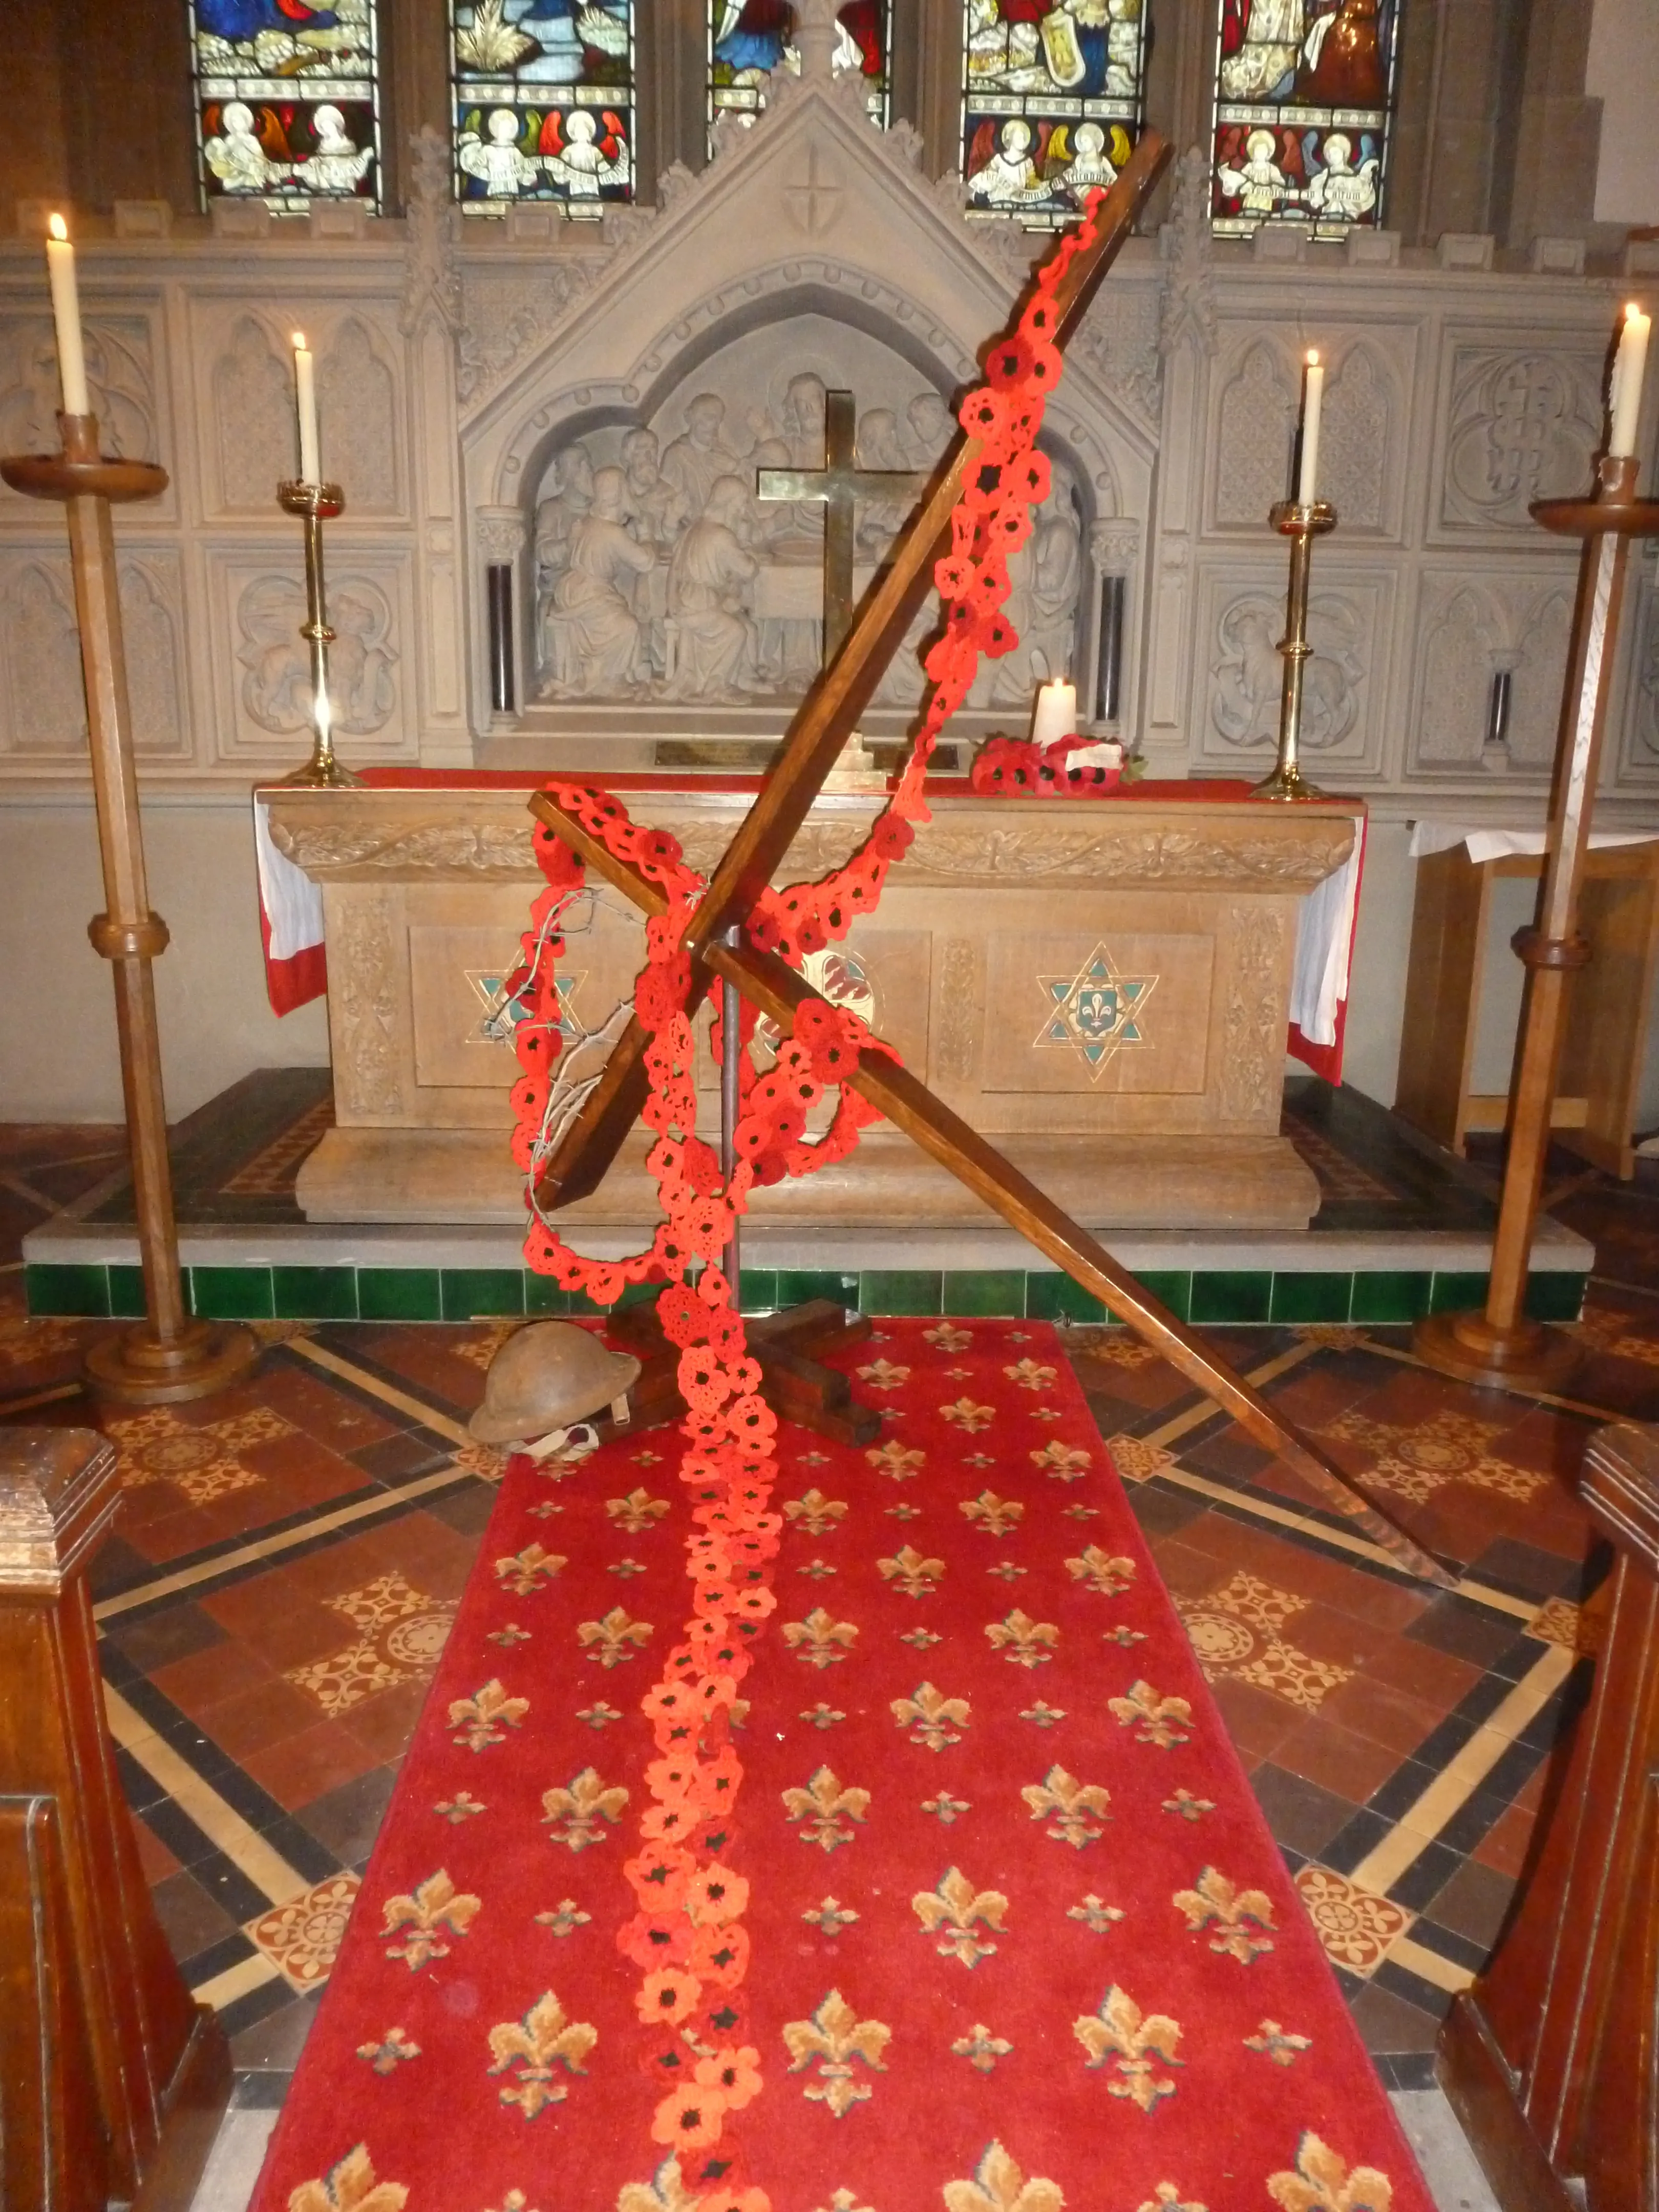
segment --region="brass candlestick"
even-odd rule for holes
[[[1632,538],[1659,535],[1659,502],[1637,499],[1638,459],[1610,457],[1601,459],[1593,498],[1534,502],[1529,512],[1544,528],[1583,540],[1571,652],[1564,691],[1543,872],[1535,924],[1517,932],[1511,944],[1528,972],[1507,1151],[1487,1298],[1483,1310],[1436,1314],[1417,1323],[1413,1348],[1425,1364],[1472,1383],[1548,1390],[1559,1388],[1582,1356],[1574,1340],[1527,1316],[1523,1308],[1573,972],[1588,963],[1590,948],[1577,929],[1578,901],[1615,660],[1618,623]]]
[[[142,1405],[206,1396],[242,1376],[258,1356],[258,1342],[246,1328],[196,1320],[187,1313],[179,1269],[151,963],[169,942],[166,925],[149,908],[139,815],[110,503],[155,497],[167,485],[167,472],[155,465],[100,458],[95,416],[59,415],[62,453],[10,457],[0,463],[0,474],[15,490],[66,504],[88,725],[92,771],[106,907],[88,927],[93,947],[112,964],[122,1076],[148,1318],[134,1328],[93,1346],[85,1363],[93,1386],[112,1397]]]
[[[1301,775],[1299,755],[1304,664],[1313,653],[1306,635],[1312,538],[1334,529],[1338,516],[1328,502],[1286,501],[1273,505],[1268,520],[1275,531],[1291,540],[1286,635],[1277,647],[1285,660],[1276,764],[1272,773],[1252,787],[1252,796],[1273,800],[1318,799],[1327,795]]]
[[[321,525],[343,512],[343,495],[338,484],[295,480],[279,483],[277,500],[285,511],[302,517],[304,524],[307,617],[300,631],[308,642],[312,683],[313,752],[308,762],[281,781],[286,787],[356,787],[362,780],[339,762],[332,748],[331,702],[328,685],[328,647],[337,635],[327,623]]]

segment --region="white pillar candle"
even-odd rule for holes
[[[1635,453],[1651,319],[1633,301],[1627,306],[1609,388],[1611,422],[1608,450],[1609,458],[1619,459]]]
[[[1298,505],[1308,506],[1315,501],[1325,370],[1316,350],[1307,353],[1304,369],[1301,429],[1300,465],[1297,497]]]
[[[63,411],[68,416],[82,416],[90,412],[80,315],[74,250],[63,216],[55,213],[50,216],[46,252],[59,366]]]
[[[301,482],[315,484],[320,483],[319,436],[315,392],[313,355],[306,346],[304,332],[293,333],[299,436]]]
[[[1042,684],[1036,696],[1030,740],[1037,745],[1048,745],[1077,734],[1076,686],[1068,682],[1056,679]]]

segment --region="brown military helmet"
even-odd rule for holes
[[[564,1321],[553,1320],[528,1324],[505,1340],[489,1364],[483,1401],[469,1422],[470,1433],[479,1442],[495,1446],[533,1440],[592,1418],[625,1395],[641,1370],[638,1358],[610,1349],[596,1333]]]

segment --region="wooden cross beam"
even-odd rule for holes
[[[776,763],[720,861],[685,932],[694,1004],[715,975],[731,982],[787,1030],[799,1008],[820,996],[781,958],[723,935],[745,921],[784,856],[928,584],[936,551],[979,446],[960,438],[886,570],[865,601],[839,652],[801,704]],[[1411,1573],[1444,1588],[1455,1579],[1230,1367],[1208,1352],[1094,1240],[914,1076],[883,1053],[869,1053],[851,1080],[857,1091],[1126,1323]],[[645,1102],[647,1033],[634,1020],[613,1050],[602,1078],[544,1170],[537,1188],[537,1202],[547,1212],[596,1188]],[[1056,291],[1057,343],[1063,344],[1170,157],[1167,143],[1147,131],[1109,195],[1091,247],[1074,257]],[[649,915],[666,911],[665,895],[544,793],[529,801],[532,812]]]
[[[860,469],[856,458],[856,419],[853,393],[831,390],[826,394],[825,465],[821,469],[760,469],[757,473],[757,495],[763,501],[823,503],[826,508],[823,557],[823,659],[833,660],[849,628],[853,611],[857,501],[861,498],[915,499],[928,489],[929,472]]]
[[[1322,1501],[1353,1522],[1412,1574],[1444,1588],[1456,1581],[1392,1519],[1360,1494],[1350,1480],[1231,1367],[1205,1349],[1176,1317],[1115,1262],[1106,1249],[902,1065],[882,1052],[870,1052],[850,1079],[852,1087],[1119,1318],[1316,1491]],[[716,943],[706,949],[707,964],[788,1033],[801,1006],[823,1000],[780,956],[748,945]],[[530,800],[531,811],[649,917],[667,911],[666,895],[544,793]]]

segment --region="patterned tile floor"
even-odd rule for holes
[[[1396,2089],[1426,2086],[1438,2018],[1492,1945],[1520,1874],[1562,1717],[1584,1691],[1604,1559],[1592,1550],[1573,1481],[1589,1431],[1607,1418],[1659,1419],[1659,1180],[1583,1182],[1563,1208],[1610,1256],[1581,1328],[1588,1355],[1568,1397],[1540,1399],[1464,1389],[1413,1364],[1403,1331],[1320,1327],[1205,1332],[1467,1575],[1455,1595],[1410,1583],[1142,1346],[1119,1330],[1073,1330],[1067,1346],[1273,1826],[1384,2080]],[[506,1325],[263,1325],[270,1346],[257,1379],[210,1403],[153,1413],[100,1413],[76,1382],[85,1343],[111,1324],[25,1319],[16,1239],[44,1213],[111,1175],[118,1132],[9,1127],[0,1142],[0,1420],[101,1425],[122,1448],[129,1496],[94,1574],[112,1727],[160,1916],[192,1985],[223,2013],[248,2097],[276,2099],[307,2029],[493,1498],[494,1459],[467,1443],[464,1424]]]

